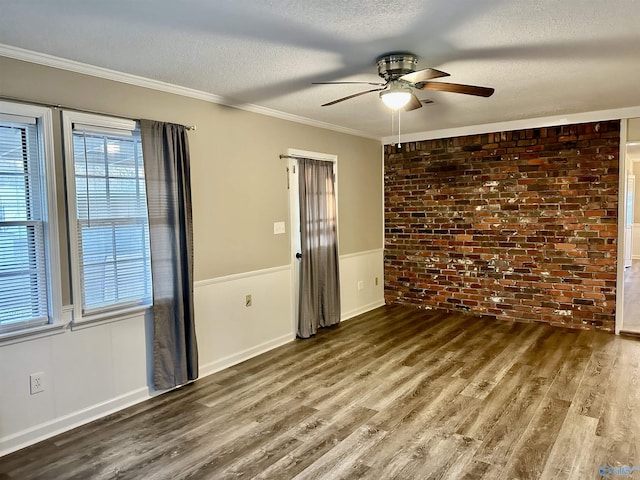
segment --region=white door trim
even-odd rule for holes
[[[625,221],[627,197],[626,193],[627,183],[627,173],[629,169],[626,152],[627,140],[628,137],[627,128],[628,119],[624,118],[620,120],[620,139],[619,162],[619,182],[618,205],[618,232],[617,265],[616,298],[615,334],[619,334],[623,328],[624,310],[624,285],[625,253],[626,246],[625,235]]]

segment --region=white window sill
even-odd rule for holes
[[[36,327],[13,331],[0,334],[0,347],[3,346],[40,338],[62,333],[64,333],[67,328],[68,324],[67,322],[62,322],[60,323],[48,324]]]
[[[148,311],[151,311],[152,306],[138,306],[124,310],[120,310],[116,312],[112,312],[88,317],[81,317],[71,323],[71,328],[73,331],[97,326],[105,324],[134,318],[145,317]]]
[[[62,310],[62,321],[56,323],[27,328],[8,332],[0,334],[0,347],[64,333],[69,330],[80,330],[118,321],[136,318],[144,318],[151,309],[151,306],[140,306],[133,308],[118,311],[82,319],[78,321],[73,319],[73,306],[65,306]]]

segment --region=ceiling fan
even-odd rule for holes
[[[434,79],[449,76],[446,72],[431,68],[416,70],[418,59],[416,55],[409,53],[391,53],[378,57],[377,61],[378,73],[385,82],[368,82],[348,81],[326,82],[313,82],[313,84],[359,84],[370,85],[380,87],[356,93],[324,104],[321,106],[330,106],[346,100],[377,91],[384,104],[393,109],[403,108],[407,111],[414,110],[422,107],[422,103],[413,92],[412,89],[427,90],[434,90],[486,97],[491,96],[494,92],[493,88],[452,83],[430,81]]]

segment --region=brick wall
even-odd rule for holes
[[[602,122],[522,130],[407,143],[400,148],[385,146],[385,302],[490,316],[505,320],[541,322],[577,328],[595,328],[613,331],[615,309],[618,189],[619,121]]]

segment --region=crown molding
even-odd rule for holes
[[[152,79],[109,69],[17,47],[4,44],[0,44],[0,56],[1,56],[63,70],[159,91],[205,101],[238,109],[249,112],[337,132],[359,137],[380,140],[380,136],[374,136],[365,132],[307,118],[287,113],[252,104],[237,104],[230,102],[219,95]]]
[[[397,136],[380,137],[364,132],[252,104],[236,104],[227,100],[219,95],[178,85],[71,60],[0,43],[0,56],[118,82],[222,105],[257,114],[364,138],[379,140],[383,145],[396,143]],[[534,118],[419,132],[401,135],[400,143],[505,131],[599,121],[640,117],[640,106]]]
[[[497,132],[518,130],[582,123],[633,118],[640,117],[640,106],[595,111],[570,114],[508,121],[438,130],[420,132],[401,135],[400,143],[437,139]],[[397,143],[397,136],[387,136],[382,138],[382,145]]]

